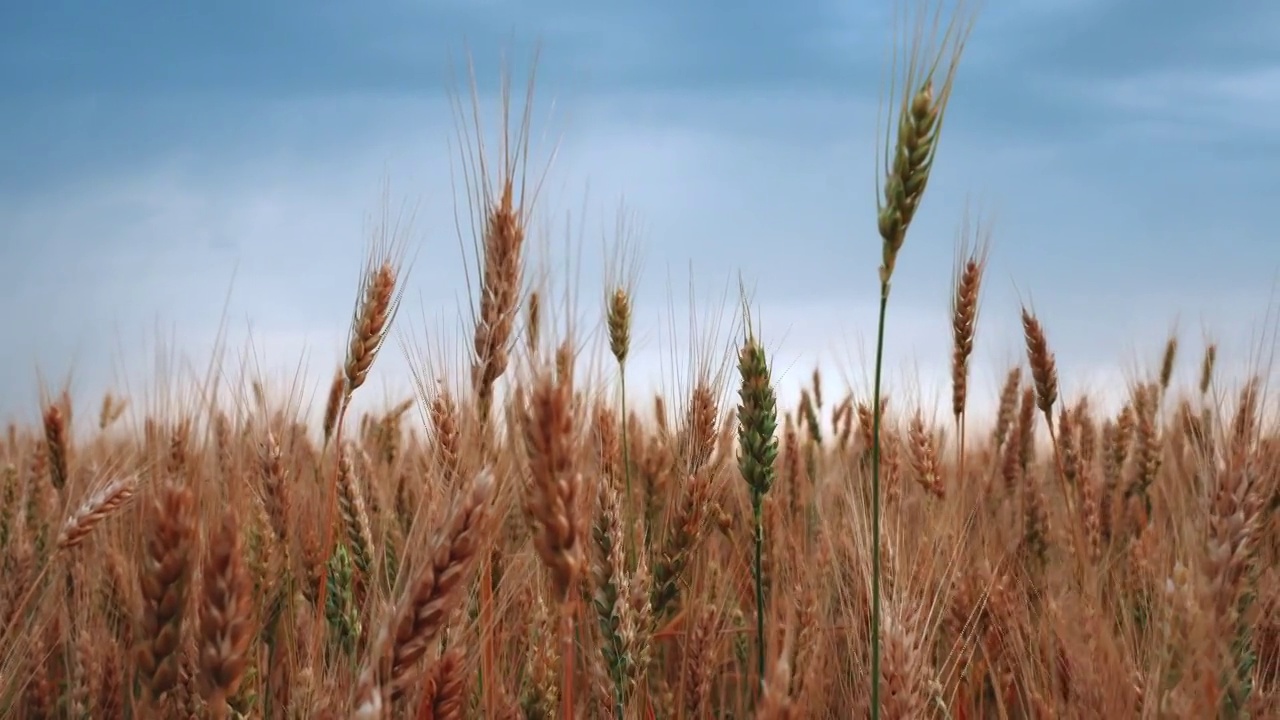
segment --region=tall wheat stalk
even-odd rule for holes
[[[959,239],[953,282],[951,307],[953,348],[952,359],[952,410],[957,433],[956,456],[958,478],[963,482],[966,477],[965,460],[967,425],[966,409],[968,392],[969,361],[973,351],[979,307],[979,295],[988,257],[990,233],[980,220],[971,225],[966,215]]]
[[[341,400],[337,405],[333,442],[341,445],[347,414],[355,391],[363,386],[388,334],[391,325],[397,313],[404,285],[406,238],[402,233],[398,221],[389,217],[389,206],[384,205],[383,214],[376,228],[361,275],[361,280],[349,331],[346,355],[341,369],[342,381]],[[327,485],[324,515],[322,549],[318,589],[318,606],[324,607],[328,591],[328,562],[334,551],[335,514],[338,506],[338,470],[335,466],[334,480]],[[324,629],[323,614],[318,614],[314,638],[319,639]],[[336,377],[330,391],[331,401],[336,395],[338,381]]]
[[[740,403],[738,410],[739,469],[750,490],[754,528],[754,551],[753,568],[756,602],[757,672],[762,688],[766,678],[766,656],[764,622],[765,607],[762,576],[763,536],[763,499],[772,486],[774,478],[774,464],[778,455],[776,395],[772,386],[767,358],[752,328],[749,313],[744,312],[745,337],[739,355],[738,365],[741,378]]]
[[[574,391],[571,372],[557,372],[554,380],[548,372],[536,377],[522,421],[530,477],[525,498],[526,515],[531,522],[535,549],[549,572],[553,594],[561,612],[560,638],[562,645],[562,711],[566,720],[574,718],[573,672],[575,665],[575,616],[578,597],[574,591],[581,577],[585,563],[583,544],[587,533],[586,520],[579,500],[587,490],[581,471],[577,467],[579,429],[573,410]],[[572,347],[567,341],[560,347],[565,350]]]
[[[616,216],[610,274],[606,281],[605,315],[609,349],[618,366],[619,380],[622,468],[625,481],[625,497],[624,510],[628,527],[635,520],[631,515],[633,494],[629,436],[628,431],[627,380],[627,361],[630,354],[633,319],[634,289],[638,278],[638,256],[634,255],[635,227],[629,214],[621,206]],[[635,550],[627,540],[628,565]]]
[[[886,315],[891,279],[898,255],[905,241],[907,230],[919,207],[930,175],[957,68],[971,25],[955,22],[960,15],[958,6],[940,39],[937,35],[941,11],[940,6],[931,13],[926,11],[919,14],[905,55],[902,76],[896,80],[902,94],[897,113],[897,141],[889,144],[892,130],[887,127],[883,161],[884,185],[877,179],[877,224],[883,241],[882,264],[879,269],[880,293],[873,386],[872,431],[872,524],[871,717],[876,720],[880,717],[881,652],[881,475],[881,388]],[[940,86],[935,89],[935,76],[945,60]],[[895,55],[892,71],[896,75],[898,59]],[[890,105],[898,88],[891,88]]]
[[[507,373],[525,274],[526,234],[544,176],[529,177],[529,160],[537,59],[535,53],[528,77],[522,109],[515,106],[510,75],[504,67],[499,86],[499,113],[496,148],[486,143],[480,101],[480,92],[474,67],[469,61],[470,109],[466,110],[458,96],[452,104],[460,142],[459,156],[477,273],[472,278],[468,267],[467,293],[474,293],[471,308],[472,341],[471,382],[479,453],[486,462],[494,457],[492,413],[496,384]],[[480,675],[486,717],[498,715],[498,653],[493,592],[494,567],[490,557],[481,558],[479,608],[482,629]],[[460,207],[456,212],[460,242],[464,242]]]

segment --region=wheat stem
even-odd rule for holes
[[[889,286],[888,282],[882,282],[877,329],[877,338],[873,385],[872,434],[872,566],[871,665],[872,684],[871,689],[871,715],[874,720],[878,720],[880,711],[881,621],[881,597],[880,592],[881,570],[881,475],[880,471],[881,449],[881,391],[884,339]]]

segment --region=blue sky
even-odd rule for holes
[[[0,417],[30,417],[38,371],[55,385],[73,369],[73,389],[87,412],[108,387],[139,396],[162,348],[203,370],[225,309],[234,358],[250,340],[263,372],[279,384],[304,369],[308,393],[324,383],[340,357],[368,226],[386,187],[393,205],[412,203],[416,258],[399,326],[426,348],[459,346],[450,335],[466,293],[453,212],[457,135],[447,93],[464,85],[466,52],[475,58],[481,92],[491,100],[505,56],[521,83],[535,44],[541,47],[534,115],[540,159],[557,149],[540,208],[543,240],[579,239],[583,317],[601,292],[601,240],[621,199],[638,220],[641,259],[635,375],[653,382],[689,353],[685,317],[713,314],[740,272],[751,284],[784,387],[799,382],[816,363],[862,388],[873,323],[879,243],[873,219],[878,97],[894,25],[891,0],[705,3],[630,0],[582,8],[560,1],[221,2],[198,8],[123,0],[108,5],[53,1],[0,8],[0,299],[13,341],[0,347]],[[897,383],[916,387],[926,402],[942,396],[947,358],[947,299],[956,233],[967,207],[990,222],[994,245],[975,358],[976,401],[983,403],[1020,349],[1017,302],[1031,300],[1046,325],[1068,392],[1116,388],[1128,374],[1154,362],[1170,329],[1180,329],[1190,375],[1206,332],[1223,344],[1223,369],[1242,368],[1270,301],[1280,262],[1271,204],[1280,191],[1280,5],[1165,1],[1157,12],[1138,0],[988,0],[978,19],[959,78],[929,194],[902,256],[894,288],[889,354]],[[368,400],[402,397],[409,386],[406,359],[393,342],[375,369]]]

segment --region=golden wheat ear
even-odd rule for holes
[[[488,521],[495,484],[492,472],[485,471],[478,475],[455,509],[444,530],[432,543],[425,562],[407,588],[407,592],[392,610],[371,646],[357,682],[355,718],[381,719],[387,706],[398,700],[421,675],[420,661],[443,631],[457,607],[462,603],[471,573],[491,530]]]
[[[347,354],[343,368],[345,384],[345,403],[349,403],[353,393],[364,384],[370,369],[384,341],[392,319],[398,306],[399,267],[390,257],[371,261],[376,264],[365,273],[360,293],[361,301],[353,321]]]
[[[1053,428],[1052,410],[1058,396],[1058,378],[1055,357],[1050,351],[1043,327],[1033,313],[1023,307],[1021,312],[1028,359],[1035,387],[1037,408],[1044,414],[1051,432]]]
[[[195,540],[194,496],[190,488],[170,478],[159,490],[148,509],[146,524],[147,531],[140,583],[143,606],[135,658],[137,675],[151,703],[158,703],[163,696],[177,686],[180,680],[181,648]]]
[[[74,513],[68,517],[64,523],[56,541],[59,550],[71,550],[78,546],[104,521],[124,509],[132,500],[137,489],[138,477],[135,473],[108,481],[84,500]]]
[[[527,185],[536,66],[528,81],[523,110],[516,125],[512,125],[513,101],[508,77],[504,75],[501,88],[501,128],[496,162],[492,162],[482,138],[478,87],[472,74],[470,118],[466,116],[456,99],[454,109],[464,152],[462,160],[479,273],[472,309],[473,324],[471,378],[480,424],[489,424],[495,384],[508,371],[525,273],[526,237],[546,170]],[[536,326],[529,327],[532,334],[537,334]],[[473,279],[468,278],[469,291]]]
[[[234,696],[242,683],[249,660],[249,648],[253,634],[253,611],[252,582],[243,560],[238,519],[235,510],[227,510],[210,538],[203,570],[201,596],[198,602],[200,690],[209,705],[211,715],[218,718],[229,718],[228,700]]]
[[[970,360],[975,344],[981,287],[986,268],[990,246],[990,236],[980,221],[971,225],[966,219],[961,231],[956,256],[956,267],[953,274],[951,303],[952,335],[951,377],[952,383],[952,413],[958,436],[956,446],[957,469],[956,476],[962,480],[966,477],[965,464],[967,444],[966,410],[968,401]]]

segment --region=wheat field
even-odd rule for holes
[[[623,266],[576,298],[575,313],[593,318],[605,341],[596,357],[545,281],[527,272],[538,168],[527,168],[528,114],[508,113],[499,148],[469,147],[465,188],[478,246],[464,365],[420,352],[412,397],[362,415],[349,410],[393,338],[410,248],[375,236],[357,288],[345,358],[311,411],[292,393],[254,383],[219,394],[211,381],[170,404],[48,393],[39,422],[9,426],[0,450],[0,715],[16,718],[932,718],[1262,718],[1280,715],[1280,526],[1280,437],[1268,412],[1265,366],[1246,377],[1219,377],[1216,345],[1188,360],[1172,336],[1154,372],[1133,382],[1119,412],[1101,412],[1088,396],[1061,396],[1050,319],[1022,309],[1025,360],[1008,369],[998,398],[969,398],[970,357],[981,338],[979,308],[990,246],[976,229],[958,242],[951,286],[951,398],[933,423],[912,396],[881,389],[879,361],[871,393],[853,393],[815,372],[797,401],[784,406],[775,391],[770,328],[756,320],[744,290],[728,351],[713,342],[689,349],[692,371],[679,390],[638,401],[625,385],[633,328],[633,279]],[[900,41],[874,223],[883,245],[883,264],[858,270],[881,290],[881,343],[893,272],[925,193],[972,18],[960,15],[932,29],[922,21]],[[990,426],[966,424],[970,404],[999,403]],[[1198,363],[1199,383],[1183,388],[1173,381],[1176,363]]]

